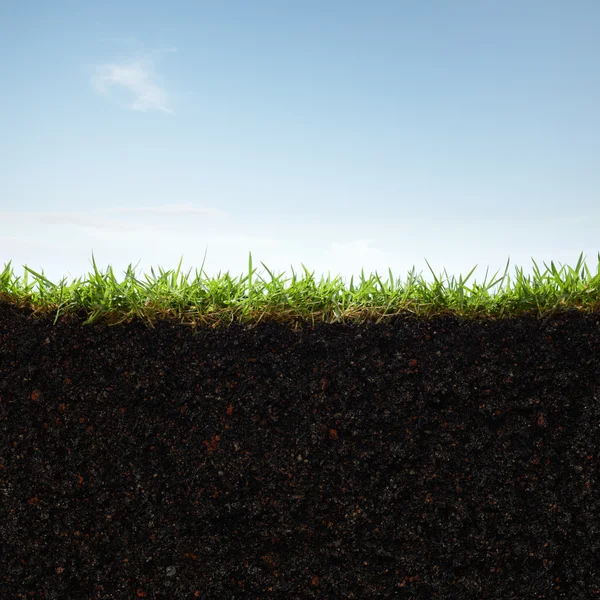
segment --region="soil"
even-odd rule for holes
[[[111,327],[35,317],[29,311],[0,302],[0,599],[308,598],[600,598],[600,575],[595,558],[600,554],[600,338],[599,315],[568,312],[541,320],[534,316],[495,320],[471,320],[447,315],[435,319],[399,318],[384,324],[304,324],[297,330],[272,322],[192,332],[191,327],[164,320],[151,329],[138,320]]]

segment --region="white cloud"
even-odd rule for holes
[[[98,65],[92,78],[92,84],[96,90],[102,93],[107,93],[110,87],[119,87],[126,90],[133,96],[133,100],[127,107],[132,110],[144,112],[153,111],[160,111],[170,114],[174,112],[169,106],[169,96],[167,92],[159,83],[159,78],[154,69],[152,60],[148,58],[142,58],[124,62]]]

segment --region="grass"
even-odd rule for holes
[[[395,282],[390,269],[388,282],[383,283],[377,273],[366,279],[362,270],[360,283],[355,286],[353,276],[347,288],[339,277],[323,279],[317,284],[304,265],[305,278],[298,279],[292,269],[291,283],[286,287],[281,275],[275,277],[262,262],[272,281],[256,281],[250,252],[248,275],[235,281],[227,273],[212,280],[202,279],[203,266],[192,282],[180,273],[181,259],[176,272],[160,270],[160,277],[145,275],[146,282],[138,281],[130,264],[121,283],[116,280],[110,265],[106,274],[99,273],[92,253],[94,272],[83,283],[80,278],[66,286],[63,280],[57,285],[25,266],[23,282],[14,277],[9,262],[0,276],[0,299],[19,307],[31,307],[36,315],[43,315],[56,311],[55,324],[61,315],[66,319],[77,317],[83,310],[87,317],[84,325],[104,319],[112,326],[139,316],[151,328],[155,319],[173,320],[214,327],[237,321],[252,323],[268,320],[293,323],[299,320],[334,322],[380,321],[399,314],[429,317],[452,314],[473,318],[500,318],[532,313],[541,317],[570,309],[588,313],[600,310],[600,251],[597,272],[593,277],[580,255],[576,268],[557,269],[553,261],[542,275],[534,261],[534,276],[525,278],[522,269],[516,268],[516,284],[511,287],[508,271],[509,259],[503,277],[483,285],[466,285],[476,267],[463,279],[452,278],[447,287],[432,271],[434,282],[429,284],[414,276],[414,267],[405,285],[399,280]],[[508,284],[494,295],[488,290],[505,279]],[[36,280],[28,285],[28,272]],[[32,292],[37,282],[38,292]]]

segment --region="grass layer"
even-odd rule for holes
[[[56,311],[55,324],[61,316],[67,319],[84,314],[88,325],[102,319],[114,325],[138,317],[151,327],[156,319],[176,320],[194,326],[219,327],[236,321],[253,324],[266,320],[295,324],[299,321],[352,322],[380,321],[400,315],[430,317],[452,314],[469,318],[500,318],[531,314],[541,318],[566,311],[596,312],[600,307],[600,255],[599,251],[597,271],[593,276],[580,256],[576,266],[557,269],[553,261],[542,274],[534,260],[534,278],[524,277],[522,269],[516,268],[516,282],[512,287],[508,273],[509,259],[503,276],[486,285],[487,273],[483,285],[474,284],[468,288],[467,283],[476,267],[464,278],[452,278],[446,287],[440,274],[431,285],[414,276],[414,267],[405,286],[400,280],[394,281],[390,268],[388,281],[384,283],[377,273],[366,279],[362,271],[360,284],[355,285],[353,276],[347,289],[339,277],[316,282],[303,264],[306,277],[298,280],[295,272],[287,288],[281,274],[275,277],[262,262],[272,281],[255,281],[251,252],[248,275],[237,280],[226,274],[211,280],[202,278],[203,266],[192,282],[180,272],[181,260],[176,272],[160,270],[160,277],[145,275],[146,283],[137,279],[130,264],[121,283],[117,281],[110,265],[106,274],[99,272],[92,254],[94,271],[85,282],[80,278],[68,285],[63,280],[57,285],[26,266],[23,281],[14,277],[9,261],[0,275],[0,299],[20,307],[30,306],[35,314],[46,315]],[[492,295],[489,290],[505,280],[507,284]],[[35,281],[28,285],[28,274],[32,274]],[[39,291],[32,291],[36,283]]]

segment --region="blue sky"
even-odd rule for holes
[[[318,278],[376,273],[405,280],[411,268],[431,282],[428,260],[436,274],[465,275],[477,264],[471,283],[504,271],[509,256],[511,281],[517,266],[532,274],[532,261],[574,265],[582,251],[594,273],[599,249],[600,78],[596,59],[600,54],[600,3],[596,0],[461,0],[351,2],[338,0],[185,2],[128,1],[123,2],[32,1],[5,3],[0,10],[0,35],[3,51],[0,104],[0,268],[11,260],[15,275],[22,276],[24,264],[57,282],[90,273],[92,252],[101,271],[111,265],[119,280],[130,263],[139,273],[176,268],[182,256],[184,271],[203,268],[210,277],[229,271],[235,277],[247,273],[249,251],[260,275],[269,278],[260,261],[276,273],[302,273],[302,263]]]

